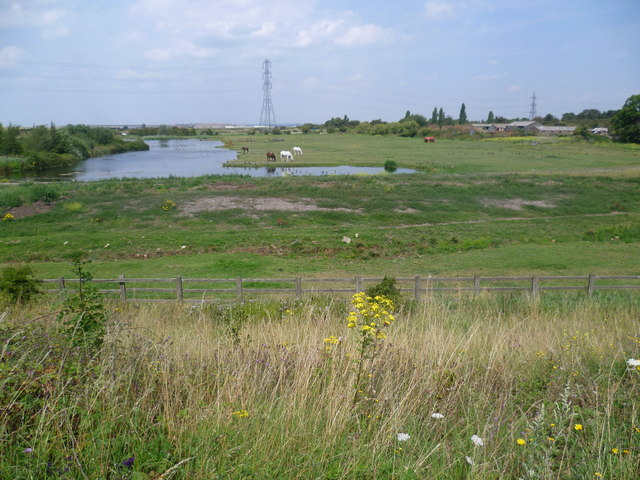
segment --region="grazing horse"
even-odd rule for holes
[[[299,147],[295,146],[294,148],[293,146],[293,154],[296,155],[302,155],[302,149]]]
[[[280,157],[281,159],[285,159],[287,161],[291,161],[293,160],[293,156],[290,151],[281,151],[280,153]]]
[[[271,152],[268,152],[266,153],[267,161],[276,161],[276,157],[275,153]]]
[[[424,142],[428,143],[432,142],[431,143],[435,142],[435,137],[429,136],[425,136],[424,138]]]
[[[242,152],[247,152],[247,153],[249,152],[249,148],[248,147],[244,147],[243,145],[242,150]]]

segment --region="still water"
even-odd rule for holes
[[[254,177],[271,177],[293,175],[309,175],[314,176],[338,174],[377,174],[384,170],[380,167],[359,167],[343,166],[321,167],[286,167],[277,161],[277,166],[261,167],[226,167],[223,163],[237,158],[237,151],[221,148],[224,143],[217,141],[203,141],[195,139],[185,140],[145,140],[150,147],[150,151],[132,152],[88,159],[77,164],[70,169],[58,169],[13,177],[33,180],[72,179],[79,181],[91,181],[116,178],[123,178],[190,177],[206,175],[246,175]],[[393,173],[415,173],[410,169],[398,169]]]

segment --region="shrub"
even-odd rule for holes
[[[34,276],[32,269],[26,266],[8,267],[4,269],[0,275],[0,289],[13,303],[27,303],[40,293],[39,282]]]
[[[394,160],[393,160],[390,159],[385,161],[384,166],[385,171],[389,172],[393,172],[394,171],[398,168],[397,166],[397,162]]]
[[[396,279],[393,277],[389,277],[385,276],[381,282],[368,288],[365,292],[367,296],[374,298],[377,296],[383,296],[387,298],[397,305],[401,299],[401,294],[399,290],[396,285]]]

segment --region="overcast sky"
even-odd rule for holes
[[[640,93],[640,0],[623,0],[371,0],[0,0],[0,120],[4,125],[65,124],[259,123],[263,99],[262,63],[271,60],[273,106],[277,123],[320,123],[332,117],[348,115],[350,119],[398,121],[408,110],[430,117],[434,106],[442,109],[456,119],[464,102],[469,120],[485,120],[489,111],[508,118],[529,116],[534,91],[538,115],[576,113],[591,107],[600,110],[619,109],[630,95]]]

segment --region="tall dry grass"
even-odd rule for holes
[[[640,458],[640,422],[638,418],[640,371],[628,368],[626,360],[639,357],[638,305],[632,301],[608,302],[584,298],[567,304],[524,301],[505,302],[489,296],[474,299],[442,297],[399,311],[385,341],[379,345],[374,361],[366,364],[368,387],[365,400],[354,402],[358,338],[346,327],[347,307],[343,302],[274,303],[231,308],[177,305],[130,305],[113,309],[109,334],[101,353],[92,357],[60,348],[49,354],[39,346],[7,356],[15,335],[27,337],[34,327],[33,311],[13,311],[4,316],[5,327],[2,382],[13,394],[1,396],[5,425],[0,436],[1,472],[19,478],[38,478],[41,473],[66,478],[516,478],[637,478]],[[46,319],[35,321],[56,340],[54,323]],[[339,344],[324,343],[331,334],[341,339]],[[25,364],[39,378],[23,376]],[[474,434],[485,444],[477,447],[471,440]],[[398,433],[407,433],[410,439],[399,441]]]

